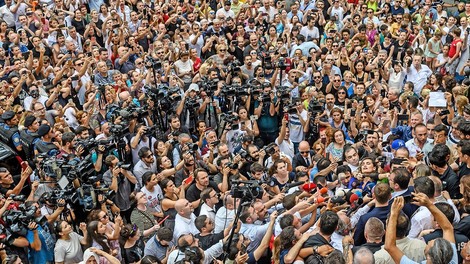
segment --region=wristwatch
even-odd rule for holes
[[[316,254],[318,254],[318,246],[313,246],[313,252]]]

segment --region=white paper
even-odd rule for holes
[[[430,92],[429,103],[429,107],[445,107],[447,106],[445,96],[446,95],[442,92]]]

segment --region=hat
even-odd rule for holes
[[[15,116],[15,112],[11,111],[6,111],[2,114],[1,118],[5,121],[10,120]]]
[[[43,136],[50,132],[51,127],[49,125],[45,124],[44,124],[40,126],[37,132],[38,135],[42,137]]]
[[[32,125],[36,119],[34,116],[30,115],[29,117],[28,115],[25,119],[24,124],[25,127],[28,127]]]
[[[402,147],[405,147],[405,143],[404,141],[400,139],[397,139],[393,141],[391,147],[394,150],[396,150]]]
[[[188,89],[188,93],[192,91],[200,92],[199,91],[199,86],[196,84],[192,83],[192,85],[191,83]]]

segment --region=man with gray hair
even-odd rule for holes
[[[353,262],[353,264],[374,264],[375,262],[374,255],[368,248],[364,247],[360,247],[354,255]]]
[[[382,221],[376,217],[371,217],[366,223],[364,233],[367,242],[360,246],[356,246],[351,249],[355,257],[358,252],[365,248],[369,250],[373,254],[379,250],[380,250],[383,245],[382,239],[385,233],[384,225]]]

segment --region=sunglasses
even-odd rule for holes
[[[83,66],[83,63],[77,63],[76,66]]]
[[[224,52],[227,50],[225,49],[221,49],[218,51]]]
[[[302,154],[308,154],[310,152],[308,151],[298,151]]]

